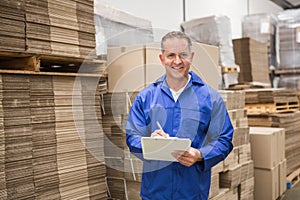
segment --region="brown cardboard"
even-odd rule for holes
[[[218,88],[219,83],[222,78],[221,77],[220,68],[218,64],[219,62],[219,51],[218,47],[212,45],[208,45],[200,43],[193,43],[192,49],[195,53],[191,67],[191,70],[195,72],[198,75],[207,83],[212,87],[215,89],[219,89]]]
[[[107,58],[107,63],[108,85],[108,91],[111,92],[137,91],[144,87],[145,82],[144,73],[144,46],[128,46],[126,47],[112,47],[108,49]]]
[[[266,169],[254,168],[254,181],[255,179],[254,188],[254,199],[261,200],[276,200],[279,195],[278,170],[278,166],[277,166],[270,169]]]
[[[150,84],[166,72],[159,59],[160,49],[160,43],[153,43],[153,44],[119,47],[110,47],[107,51],[107,63],[108,85],[108,91],[111,92],[138,91],[142,89]],[[212,87],[217,90],[220,78],[218,71],[218,62],[219,54],[218,47],[199,43],[193,43],[193,50],[195,54],[191,69]]]
[[[287,170],[286,172],[287,168],[286,169],[287,165],[287,160],[285,159],[279,163],[279,196],[281,196],[286,190],[286,176]]]
[[[285,129],[283,128],[278,128],[277,131],[278,147],[277,151],[278,149],[279,162],[284,161],[285,159],[285,140],[286,142],[285,135]]]
[[[146,73],[145,80],[146,81],[145,85],[147,86],[152,83],[160,77],[165,73],[165,68],[163,67],[159,58],[159,54],[161,53],[160,43],[154,43],[152,44],[147,44],[146,47],[146,54],[145,61],[146,63],[145,68]]]
[[[254,162],[254,167],[259,168],[270,169],[276,166],[278,162],[277,156],[276,151],[277,153],[277,143],[276,136],[274,132],[265,132],[260,129],[258,129],[255,127],[250,127],[249,134],[250,132],[250,139],[252,158]]]
[[[271,169],[271,168],[276,166],[284,159],[285,153],[285,137],[284,130],[283,128],[263,127],[250,127],[250,140],[251,146],[252,158],[254,162],[254,167],[258,168]]]

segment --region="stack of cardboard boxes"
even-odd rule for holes
[[[252,156],[254,163],[255,188],[254,193],[255,199],[274,200],[281,196],[285,192],[286,188],[286,170],[285,147],[285,129],[281,128],[261,127],[250,127],[250,140],[251,146]]]
[[[116,47],[112,47],[108,49],[107,62],[108,84],[108,89],[109,93],[118,92],[126,92],[139,91],[155,81],[157,79],[164,74],[165,70],[159,59],[159,55],[161,52],[160,43],[151,43],[151,44]],[[194,59],[191,66],[191,70],[197,74],[213,88],[218,89],[219,79],[220,79],[219,74],[220,69],[218,65],[218,61],[219,57],[218,48],[215,46],[198,43],[193,43],[193,51],[195,51]]]

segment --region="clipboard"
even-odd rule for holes
[[[143,154],[144,159],[149,160],[158,160],[178,162],[171,154],[173,151],[177,150],[181,150],[185,151],[189,149],[191,145],[191,140],[186,138],[168,137],[169,138],[149,137],[142,137],[141,139]]]

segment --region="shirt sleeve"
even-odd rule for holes
[[[135,101],[134,101],[130,111],[126,125],[126,143],[129,148],[130,152],[132,152],[136,157],[143,159],[142,152],[141,137],[145,136],[149,136],[147,134],[147,125],[146,120],[144,116],[144,110],[142,106],[142,102],[140,97],[137,97]]]
[[[233,148],[232,140],[234,129],[231,122],[224,102],[222,98],[217,94],[212,95],[213,101],[211,118],[206,137],[204,143],[200,149],[203,159],[204,170],[208,170],[215,165],[226,158]]]

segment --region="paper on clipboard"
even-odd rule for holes
[[[144,159],[151,160],[156,160],[173,161],[177,161],[171,154],[173,151],[178,150],[184,150],[182,151],[188,150],[191,144],[191,140],[186,138],[168,137],[169,138],[142,137],[141,140]]]

